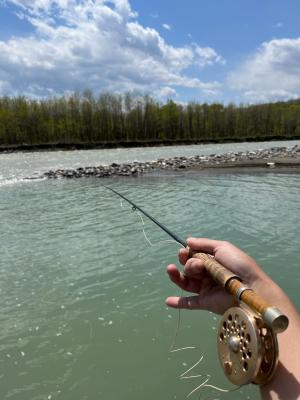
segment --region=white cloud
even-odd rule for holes
[[[177,95],[177,94],[176,90],[170,87],[166,86],[167,87],[164,87],[157,92],[158,96],[163,98],[167,98],[176,97]]]
[[[171,27],[169,24],[164,23],[163,25],[162,23],[162,27],[167,30],[171,31],[172,28]]]
[[[267,93],[264,93],[260,91],[251,90],[244,92],[244,98],[251,103],[265,103],[271,101],[271,102],[276,101],[284,101],[290,99],[295,99],[299,98],[299,94],[284,90],[272,90]]]
[[[279,99],[284,100],[292,98],[300,97],[300,38],[294,39],[276,39],[263,43],[257,51],[235,71],[229,76],[229,84],[232,89],[242,91],[245,98],[251,101],[271,101]]]
[[[59,94],[89,88],[97,92],[101,90],[119,91],[132,90],[154,93],[165,87],[172,89],[179,87],[193,88],[207,91],[214,91],[221,85],[216,82],[203,82],[197,78],[191,78],[185,73],[185,69],[193,65],[204,67],[217,63],[222,64],[223,59],[210,47],[202,48],[196,44],[178,47],[168,44],[155,29],[142,26],[138,21],[138,14],[132,10],[128,0],[6,0],[7,4],[12,3],[19,7],[20,14],[32,24],[33,33],[25,37],[13,37],[9,40],[0,42],[0,94],[22,94],[36,96],[45,96],[55,93]]]
[[[207,47],[200,47],[196,44],[194,44],[194,50],[196,54],[199,58],[197,62],[199,66],[203,67],[203,66],[216,64],[214,63],[224,64],[226,63],[224,58],[216,53],[216,52],[213,48]]]

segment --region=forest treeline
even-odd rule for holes
[[[238,105],[232,104],[224,105],[217,103],[212,104],[192,102],[186,105],[182,105],[170,100],[163,104],[148,96],[135,96],[129,93],[121,95],[106,93],[95,96],[90,90],[80,94],[76,93],[67,97],[61,97],[38,100],[21,97],[0,97],[0,146],[5,147],[26,145],[30,146],[47,145],[78,145],[82,144],[109,145],[119,144],[124,145],[143,145],[159,143],[165,143],[254,140],[285,139],[300,137],[300,100],[254,105]]]

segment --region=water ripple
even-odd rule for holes
[[[119,199],[106,192],[97,180],[36,182],[29,185],[8,186],[1,193],[0,220],[0,292],[2,303],[0,342],[1,383],[0,398],[13,400],[52,399],[60,398],[76,400],[102,398],[109,399],[124,398],[121,388],[126,387],[129,399],[141,398],[141,391],[136,388],[135,381],[139,382],[145,400],[153,398],[153,393],[147,390],[149,371],[153,377],[158,364],[171,375],[165,376],[160,388],[173,387],[178,367],[169,361],[166,353],[174,334],[177,314],[165,309],[164,298],[178,292],[167,280],[165,272],[166,263],[177,261],[178,245],[165,244],[166,235],[148,220],[143,226],[137,215],[125,204],[121,208]],[[258,174],[207,172],[165,176],[147,177],[134,180],[111,179],[106,182],[134,201],[184,238],[189,235],[213,237],[232,241],[256,257],[266,271],[286,289],[299,307],[300,274],[298,266],[300,189],[299,175],[278,173]],[[184,314],[180,336],[182,342],[205,343],[209,353],[214,349],[211,326],[203,313]],[[218,371],[217,361],[208,355],[206,368],[211,371]],[[142,227],[150,239],[158,245],[151,247],[144,237]],[[176,393],[183,397],[183,389],[176,385]]]

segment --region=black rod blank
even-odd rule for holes
[[[158,226],[171,237],[177,242],[185,247],[187,247],[187,242],[182,239],[157,220],[129,199],[114,189],[104,185],[103,186],[117,195],[132,205],[133,209],[133,210],[137,209],[155,224]]]

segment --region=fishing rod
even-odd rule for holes
[[[187,242],[182,239],[177,235],[171,231],[165,226],[153,217],[140,207],[123,195],[115,190],[115,189],[109,187],[105,185],[103,185],[105,188],[111,191],[132,205],[134,211],[137,209],[149,219],[162,229],[164,231],[177,242],[183,246],[183,247],[187,247]]]
[[[190,257],[197,258],[203,262],[205,268],[215,282],[224,288],[229,294],[233,295],[238,305],[230,308],[225,312],[220,322],[218,333],[218,350],[219,360],[226,376],[231,382],[237,385],[243,385],[249,383],[264,384],[272,378],[276,369],[278,361],[278,349],[277,334],[287,329],[289,321],[287,317],[277,308],[270,305],[250,287],[243,284],[242,279],[219,263],[213,256],[205,253],[193,252],[189,251]],[[180,244],[187,248],[187,242],[181,238],[125,196],[109,186],[102,185],[107,189],[123,199],[131,205],[134,210],[138,210]]]

